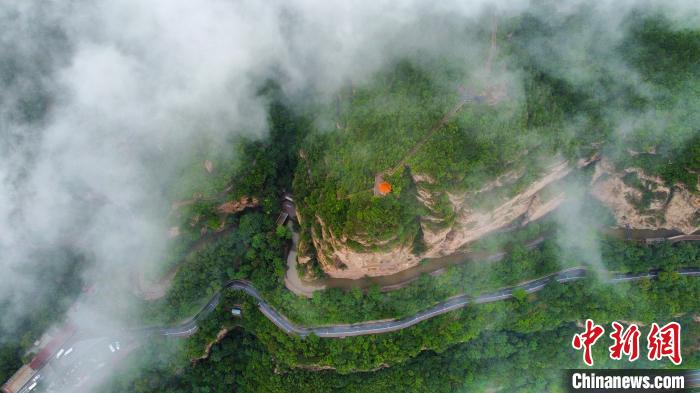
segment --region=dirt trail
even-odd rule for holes
[[[467,101],[466,99],[461,99],[448,113],[444,115],[442,119],[430,129],[426,136],[421,140],[393,167],[380,173],[378,176],[382,177],[386,175],[392,175],[405,166],[406,162],[414,156],[436,133],[460,111]]]
[[[443,116],[439,122],[433,126],[423,138],[418,142],[414,146],[396,165],[380,172],[375,175],[375,188],[358,191],[351,193],[341,199],[348,199],[359,194],[367,192],[373,192],[376,196],[377,179],[381,179],[385,176],[392,175],[405,166],[408,161],[440,130],[463,108],[465,104],[477,98],[485,98],[490,105],[498,103],[502,92],[498,88],[490,87],[485,89],[484,93],[480,96],[468,94],[463,95],[455,106]],[[496,40],[497,34],[497,23],[494,15],[492,23],[491,43],[486,63],[487,76],[490,76],[493,59],[497,50],[497,44]]]
[[[215,344],[217,344],[228,334],[229,330],[228,328],[222,328],[217,334],[214,340],[210,341],[206,346],[201,356],[191,359],[192,363],[199,361],[207,359],[210,355],[211,349]]]
[[[408,160],[412,158],[433,136],[463,108],[465,104],[474,98],[469,95],[464,95],[460,100],[450,111],[446,113],[440,121],[432,127],[425,137],[421,140],[393,167],[380,173],[378,176],[388,175],[392,175],[405,166]],[[497,49],[496,41],[497,31],[497,22],[494,14],[492,21],[491,44],[486,63],[487,76],[491,76],[491,65]],[[487,95],[491,89],[487,88]]]
[[[212,241],[220,237],[228,234],[233,230],[237,229],[237,225],[232,225],[220,231],[215,231],[202,237],[194,243],[186,253],[167,273],[164,277],[157,282],[148,281],[145,276],[142,270],[134,271],[135,285],[134,291],[137,296],[149,301],[160,299],[166,294],[172,284],[174,278],[179,270],[187,260],[188,256],[201,250]]]
[[[139,270],[137,273],[137,293],[142,299],[150,301],[160,299],[165,295],[172,284],[172,282],[177,272],[177,269],[173,269],[164,277],[156,283],[148,281],[145,277],[143,270]]]
[[[489,53],[486,64],[487,73],[490,75],[491,71],[492,62],[496,52],[497,48],[496,42],[497,32],[497,21],[494,13],[492,20],[491,46],[490,47]]]

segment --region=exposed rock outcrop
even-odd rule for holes
[[[473,192],[458,192],[435,191],[435,180],[427,175],[417,173],[411,174],[417,188],[416,197],[431,213],[420,218],[423,251],[416,253],[412,238],[401,244],[397,244],[396,238],[380,242],[360,237],[351,238],[333,233],[318,215],[310,218],[319,225],[314,225],[310,237],[318,259],[326,273],[332,277],[357,279],[366,276],[390,275],[415,266],[423,259],[441,257],[463,250],[472,242],[496,231],[534,221],[555,210],[567,197],[563,187],[559,186],[563,179],[575,169],[596,165],[591,182],[590,194],[610,208],[621,227],[628,225],[636,229],[673,229],[687,234],[700,230],[700,196],[679,184],[669,187],[659,178],[649,176],[636,167],[617,171],[609,159],[594,156],[589,159],[572,163],[560,158],[552,162],[539,177],[516,193],[512,191],[524,176],[524,171],[511,170]],[[446,202],[452,215],[444,216]]]
[[[317,255],[325,270],[331,277],[346,278],[360,278],[364,276],[377,276],[391,274],[415,266],[421,259],[412,253],[410,245],[402,245],[392,248],[387,251],[367,252],[355,251],[349,247],[347,238],[338,239],[329,231],[321,218],[317,216],[315,217],[321,229],[319,234],[316,230],[312,230],[312,241],[317,251]]]
[[[202,355],[196,358],[192,359],[192,362],[195,363],[198,361],[206,359],[210,355],[211,349],[214,345],[219,343],[228,333],[230,329],[222,328],[217,334],[216,338],[208,343],[205,348]]]
[[[692,193],[684,186],[679,184],[674,185],[672,189],[666,186],[660,178],[648,176],[638,168],[627,168],[618,172],[609,160],[602,159],[596,166],[592,182],[591,194],[611,209],[614,215],[618,225],[639,229],[673,229],[687,234],[700,230],[700,196]],[[634,179],[636,185],[629,181],[625,182],[625,177]]]
[[[213,163],[209,160],[205,160],[203,166],[204,164],[204,167],[207,172],[208,173],[212,173],[214,168]]]
[[[234,200],[226,202],[222,204],[217,207],[217,212],[224,214],[234,214],[239,212],[247,208],[255,207],[259,205],[259,201],[254,197],[250,198],[251,197],[244,196],[238,200]]]
[[[456,223],[447,230],[443,229],[436,232],[431,230],[430,225],[426,225],[426,219],[421,222],[425,242],[429,249],[421,258],[436,257],[452,254],[467,244],[489,233],[506,227],[512,224],[517,220],[522,220],[522,223],[539,218],[555,209],[564,199],[564,194],[560,190],[552,195],[544,195],[543,190],[563,178],[571,172],[572,168],[566,161],[559,161],[548,168],[540,178],[521,192],[511,197],[500,201],[494,208],[486,210],[473,207],[470,202],[484,197],[498,188],[507,186],[518,178],[510,177],[510,181],[503,180],[489,187],[485,187],[474,195],[449,195],[449,199],[456,214]]]
[[[522,176],[522,173],[510,172],[491,182],[475,193],[446,193],[454,217],[449,224],[436,211],[437,201],[441,192],[434,192],[421,185],[434,183],[433,179],[423,174],[414,174],[413,178],[417,186],[417,199],[436,214],[422,217],[420,223],[426,251],[415,254],[412,241],[402,244],[394,244],[385,240],[384,244],[393,244],[388,249],[377,243],[368,244],[367,239],[338,237],[330,231],[319,216],[314,217],[320,229],[312,230],[311,239],[317,251],[318,258],[326,272],[332,277],[347,278],[359,278],[365,276],[377,276],[393,274],[414,266],[424,258],[432,258],[455,253],[469,243],[487,234],[520,222],[524,223],[538,218],[555,209],[564,199],[563,192],[543,191],[569,174],[574,167],[566,161],[560,159],[547,168],[540,178],[522,191],[512,196],[491,196],[502,187],[509,187]],[[497,202],[493,208],[483,209],[475,207],[475,201],[495,198]],[[362,252],[348,245],[349,241],[364,246]]]

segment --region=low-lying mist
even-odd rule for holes
[[[166,249],[169,194],[183,168],[199,157],[192,146],[215,146],[210,153],[234,160],[235,144],[242,138],[265,138],[268,130],[268,99],[260,90],[272,79],[298,110],[308,110],[316,103],[331,100],[341,87],[360,83],[399,58],[434,57],[464,58],[465,70],[477,66],[488,47],[487,36],[492,14],[509,21],[530,19],[541,27],[524,46],[513,45],[510,49],[523,52],[542,69],[590,93],[591,99],[615,103],[618,88],[631,89],[642,98],[653,96],[653,89],[620,55],[630,12],[661,12],[675,24],[696,28],[700,25],[699,8],[693,1],[663,2],[630,1],[587,4],[577,1],[450,1],[446,3],[367,1],[352,2],[209,0],[203,2],[126,0],[89,2],[27,1],[0,4],[0,306],[3,312],[0,332],[14,332],[16,322],[37,310],[36,302],[49,287],[95,287],[93,301],[69,314],[76,325],[97,329],[120,327],[131,317],[129,305],[134,301],[133,273],[161,265]],[[581,226],[590,224],[580,203],[572,203],[558,216],[564,229],[561,246],[598,267],[601,255],[595,240],[581,236]],[[613,134],[623,135],[637,117],[637,112],[611,108],[602,115]],[[504,79],[517,80],[522,64],[512,64],[508,53],[500,53]],[[588,123],[580,123],[574,118],[570,138],[584,137]],[[80,277],[82,282],[53,280],[45,272]],[[0,346],[18,341],[16,336],[0,336]],[[57,292],[69,299],[77,296],[77,291]],[[601,84],[601,73],[616,83]],[[315,124],[325,126],[328,122],[319,115]]]

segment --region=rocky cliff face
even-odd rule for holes
[[[637,229],[674,229],[688,234],[700,229],[700,197],[679,185],[669,188],[659,179],[645,175],[640,169],[631,168],[617,171],[608,159],[591,158],[574,163],[556,158],[540,176],[517,193],[508,192],[524,175],[516,171],[506,173],[475,192],[467,193],[446,193],[453,214],[448,222],[440,215],[436,206],[441,192],[430,191],[434,182],[430,177],[422,174],[412,174],[417,190],[417,198],[431,213],[420,218],[424,251],[415,254],[412,242],[394,244],[389,248],[367,242],[367,239],[352,239],[332,233],[319,216],[312,217],[318,224],[310,236],[318,258],[326,272],[333,277],[354,279],[366,276],[377,276],[393,274],[414,266],[422,259],[450,255],[463,249],[470,243],[490,233],[516,225],[524,225],[553,211],[567,198],[562,186],[558,187],[562,180],[574,170],[595,164],[589,193],[610,208],[620,227],[628,226]],[[363,248],[351,247],[348,243],[361,244]],[[489,201],[489,207],[483,207],[483,201]]]
[[[414,253],[413,243],[409,242],[378,251],[382,244],[366,244],[366,240],[338,237],[329,230],[320,217],[314,217],[321,229],[312,231],[311,238],[319,259],[325,270],[332,277],[355,278],[393,274],[416,265],[424,258],[434,258],[455,253],[469,243],[487,234],[507,227],[516,223],[523,224],[541,217],[556,208],[564,199],[563,192],[553,191],[551,186],[567,176],[575,167],[589,164],[585,161],[572,165],[564,160],[560,159],[554,161],[539,178],[520,192],[510,196],[501,196],[522,177],[522,173],[510,172],[489,183],[476,193],[446,193],[453,214],[449,222],[437,211],[437,201],[443,192],[432,192],[428,186],[434,182],[430,177],[422,174],[413,174],[413,179],[416,184],[418,200],[432,213],[420,218],[425,252]],[[475,206],[475,202],[487,200],[496,201],[494,206],[486,209]],[[357,244],[367,245],[366,250],[358,250],[347,245],[350,240]]]
[[[556,183],[571,172],[572,167],[567,161],[558,161],[551,165],[542,176],[522,191],[511,197],[492,197],[498,201],[493,208],[486,210],[472,206],[470,201],[487,199],[498,193],[499,189],[507,187],[519,178],[518,174],[510,173],[505,175],[484,187],[474,195],[462,194],[457,195],[449,194],[449,199],[456,216],[455,225],[437,231],[431,230],[430,224],[432,217],[424,217],[421,224],[428,250],[420,258],[432,258],[452,254],[467,244],[487,234],[507,227],[518,221],[521,225],[541,217],[556,208],[565,199],[562,191],[543,192],[547,188]]]
[[[608,160],[602,159],[596,166],[592,181],[591,194],[611,209],[619,226],[628,226],[635,229],[673,229],[687,234],[692,233],[700,229],[700,197],[697,193],[691,193],[685,186],[678,184],[670,188],[659,178],[649,176],[637,168],[627,168],[623,170],[616,170]]]
[[[311,238],[319,259],[324,269],[331,277],[344,278],[360,278],[364,276],[374,276],[389,275],[414,266],[419,262],[421,257],[412,253],[412,247],[408,244],[399,245],[386,251],[372,251],[364,252],[355,250],[348,246],[348,237],[337,238],[327,227],[319,216],[314,217],[320,225],[321,231],[312,230]]]

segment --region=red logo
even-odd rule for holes
[[[667,358],[676,365],[680,365],[682,361],[680,346],[681,338],[681,325],[676,322],[671,322],[661,327],[656,323],[652,323],[647,339],[647,358],[651,361],[661,360]],[[615,321],[611,324],[614,331],[609,335],[614,344],[609,347],[610,359],[619,360],[625,355],[629,361],[635,361],[640,357],[639,346],[639,338],[641,334],[639,327],[635,324],[631,324],[625,329],[623,325]],[[572,341],[573,348],[577,350],[583,349],[583,359],[587,366],[593,366],[593,361],[591,349],[605,331],[603,327],[594,323],[591,319],[586,319],[585,331],[574,335]]]
[[[603,335],[604,331],[603,327],[599,325],[595,325],[591,319],[586,319],[586,330],[582,333],[574,335],[572,342],[573,349],[579,350],[583,348],[584,352],[583,357],[584,362],[589,366],[593,366],[593,361],[591,352],[591,348],[602,335]]]
[[[609,347],[610,358],[616,360],[620,360],[623,354],[627,355],[629,361],[634,361],[638,359],[639,355],[639,340],[640,332],[638,326],[635,324],[631,324],[625,331],[624,326],[617,322],[611,322],[614,330],[609,336],[615,341],[613,345]]]
[[[675,365],[681,364],[682,360],[680,349],[680,336],[681,326],[676,322],[671,322],[660,328],[657,323],[652,323],[650,332],[647,337],[648,345],[648,359],[652,361],[656,360],[660,360],[664,357],[668,357]]]

